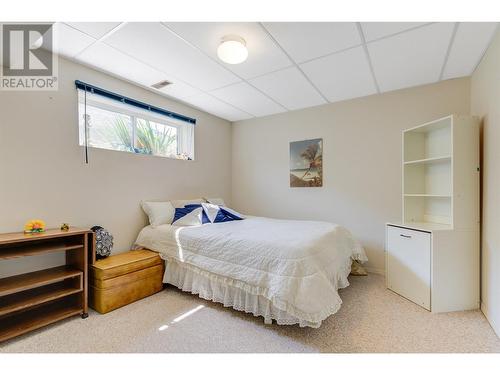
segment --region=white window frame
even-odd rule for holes
[[[186,135],[182,133],[186,126],[195,126],[193,125],[187,125],[183,123],[182,125],[175,120],[169,120],[160,115],[157,116],[153,113],[146,111],[148,110],[141,111],[141,108],[136,111],[127,109],[125,103],[123,106],[110,104],[102,101],[92,99],[87,96],[86,103],[87,106],[93,107],[111,112],[125,115],[130,117],[132,128],[132,144],[135,151],[136,139],[137,119],[141,119],[154,122],[166,126],[172,127],[177,129],[176,134],[176,155],[180,155],[179,145],[182,140]],[[170,156],[150,154],[151,155],[134,152],[110,149],[112,151],[127,152],[139,155],[143,155],[160,157],[174,159],[178,159]],[[191,160],[194,160],[194,149],[191,156]],[[90,147],[104,149],[100,147],[88,146]],[[194,147],[194,138],[192,141]],[[79,100],[79,106],[81,103]]]

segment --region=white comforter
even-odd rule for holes
[[[190,227],[178,227],[164,224],[153,229],[150,225],[141,231],[136,242],[136,247],[143,247],[159,252],[163,259],[174,262],[188,268],[207,271],[233,287],[242,288],[248,293],[268,299],[275,308],[283,311],[300,321],[309,322],[305,325],[318,327],[324,319],[338,310],[342,302],[337,292],[338,289],[348,286],[347,277],[349,273],[352,259],[363,261],[367,260],[364,250],[345,228],[334,224],[323,222],[282,220],[258,217],[251,217],[244,220]]]

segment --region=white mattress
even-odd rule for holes
[[[167,264],[164,281],[213,301],[264,317],[267,323],[273,318],[280,324],[298,324],[302,326],[319,327],[322,321],[340,308],[341,302],[337,290],[346,286],[352,260],[367,261],[366,256],[361,246],[344,227],[324,222],[280,220],[258,217],[251,217],[244,220],[190,227],[163,225],[155,228],[148,226],[141,231],[135,245],[159,252]]]

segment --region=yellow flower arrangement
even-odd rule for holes
[[[27,233],[40,233],[45,231],[45,223],[43,220],[35,219],[36,220],[31,220],[26,223],[24,227],[24,232]]]

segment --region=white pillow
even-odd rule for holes
[[[147,215],[148,216],[150,225],[154,227],[164,224],[171,224],[174,218],[175,212],[174,208],[170,202],[152,202],[142,201],[141,204],[142,208]]]
[[[173,222],[172,225],[177,226],[193,226],[202,225],[202,221],[203,221],[202,217],[203,213],[203,209],[204,208],[200,207],[195,209],[189,213],[183,216],[179,219]]]
[[[225,206],[225,203],[223,199],[221,198],[204,198],[208,203],[220,206]]]
[[[193,204],[198,204],[205,203],[205,200],[201,198],[196,198],[198,199],[184,200],[172,200],[171,203],[174,209],[175,208],[182,208],[186,205]]]

